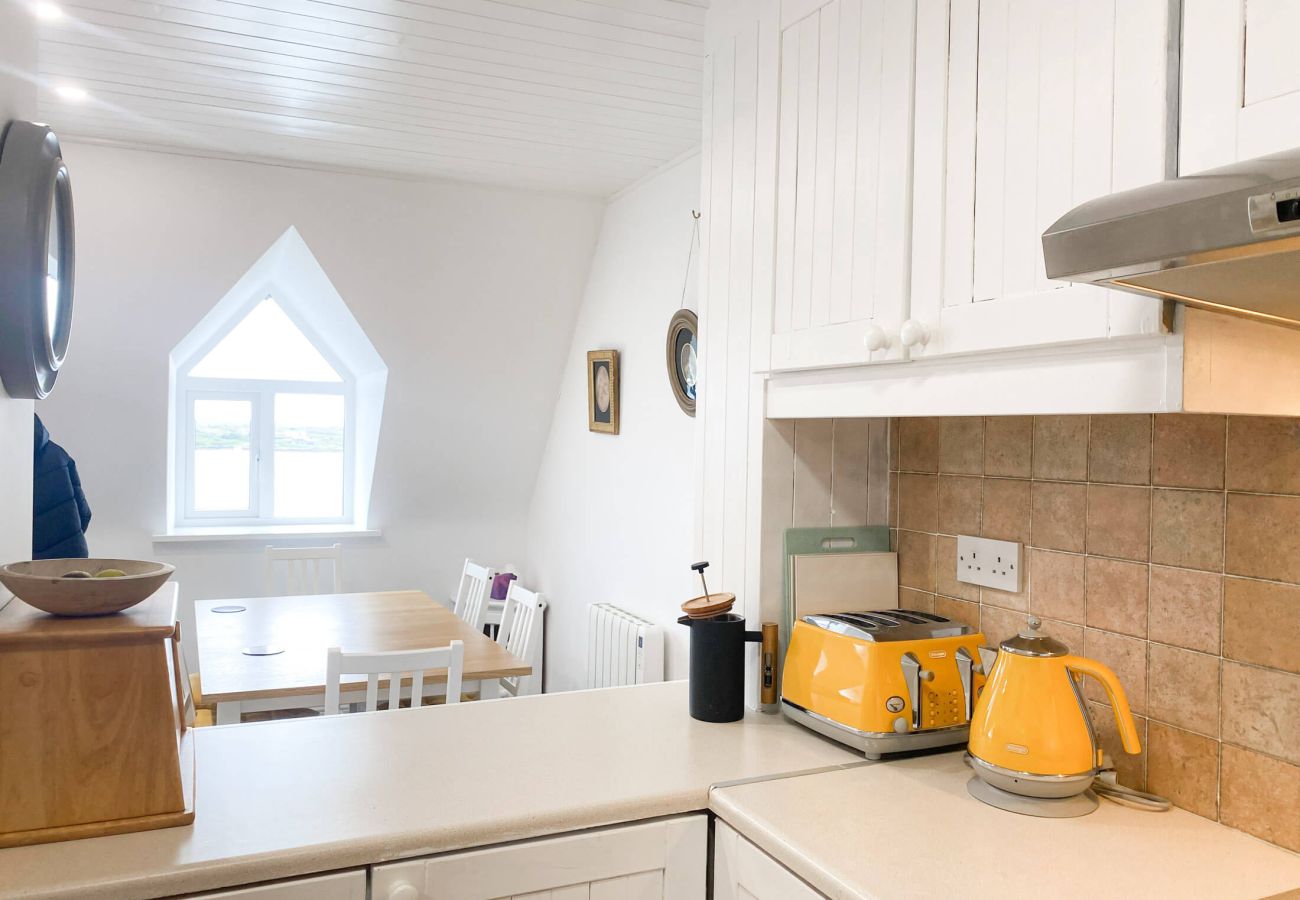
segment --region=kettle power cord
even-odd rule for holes
[[[1119,804],[1143,811],[1158,812],[1168,811],[1171,807],[1171,801],[1160,796],[1126,787],[1117,783],[1117,771],[1110,762],[1109,758],[1103,757],[1104,767],[1093,780],[1091,787],[1094,793]]]

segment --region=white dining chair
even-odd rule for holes
[[[285,548],[269,546],[265,547],[264,595],[269,596],[338,593],[342,591],[342,573],[341,544],[336,543],[328,547]],[[284,572],[284,590],[277,586],[277,569],[282,567]]]
[[[479,565],[466,558],[455,598],[453,608],[456,615],[478,632],[482,632],[488,615],[492,583],[496,573],[492,568]]]
[[[342,675],[364,674],[368,676],[364,709],[368,711],[376,711],[379,697],[379,678],[381,674],[388,676],[388,710],[398,710],[402,694],[402,675],[409,673],[411,677],[410,708],[418,708],[422,702],[424,673],[430,669],[447,669],[446,703],[460,703],[464,668],[464,646],[462,641],[451,641],[448,646],[421,650],[369,652],[346,652],[336,646],[327,650],[326,687],[324,714],[329,715],[340,713]]]
[[[528,663],[533,671],[529,676],[508,676],[500,678],[500,690],[503,695],[520,696],[540,693],[543,656],[544,615],[547,605],[542,593],[524,589],[516,579],[510,585],[505,602],[497,642],[512,654]]]

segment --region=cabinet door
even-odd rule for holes
[[[1179,159],[1179,174],[1189,174],[1259,156],[1300,147],[1300,67],[1295,66],[1294,39],[1300,31],[1300,4],[1287,0],[1183,0],[1181,116]]]
[[[372,900],[611,900],[631,897],[640,900],[704,900],[707,859],[707,816],[700,814],[617,828],[604,829],[373,867]]]
[[[714,825],[713,897],[717,900],[813,900],[823,896],[719,819]]]
[[[365,869],[361,869],[313,877],[302,878],[200,895],[205,900],[286,900],[366,900],[367,894]]]
[[[904,323],[903,340],[912,358],[1096,340],[1159,331],[1159,301],[1093,286],[1063,284],[1046,278],[1040,239],[1044,229],[1075,205],[1098,196],[1164,179],[1172,167],[1170,141],[1173,100],[1167,43],[1171,28],[1169,0],[919,0],[918,17],[910,323]]]
[[[783,2],[780,52],[776,244],[771,368],[792,369],[900,359],[897,331],[907,309],[909,241],[908,223],[915,4],[912,0],[832,0],[823,4]]]

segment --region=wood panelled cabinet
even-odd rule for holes
[[[1161,306],[1157,300],[1087,285],[1067,285],[1046,278],[1040,238],[1044,229],[1074,206],[1096,197],[1171,177],[1177,71],[1171,68],[1170,38],[1177,33],[1176,5],[1164,0],[920,0],[918,12],[911,220],[910,320],[901,340],[912,359],[1159,333]]]
[[[825,896],[812,888],[773,858],[740,835],[719,818],[714,824],[714,852],[712,874],[713,900],[815,900]]]
[[[1181,115],[1179,143],[1179,173],[1185,175],[1300,146],[1300,69],[1294,62],[1294,36],[1300,32],[1300,4],[1287,0],[1183,0]]]
[[[695,814],[560,836],[372,867],[371,900],[486,900],[505,897],[514,900],[605,900],[629,897],[670,900],[702,900],[706,896],[708,825],[707,815]]]
[[[1079,202],[1172,176],[1177,70],[1169,41],[1177,34],[1177,4],[1155,0],[782,0],[780,18],[778,144],[771,352],[771,371],[897,361],[1160,333],[1160,302],[1092,286],[1063,284],[1047,280],[1039,238],[1044,228]]]
[[[904,356],[897,336],[908,314],[908,219],[917,3],[912,0],[843,0],[787,2],[781,4],[775,264],[771,358],[773,370],[896,360]]]

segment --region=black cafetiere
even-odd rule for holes
[[[703,572],[709,565],[707,561],[694,564],[690,567],[700,575],[705,594],[683,603],[684,614],[677,622],[691,628],[689,687],[689,709],[691,717],[702,721],[720,723],[740,720],[744,715],[744,644],[751,642],[762,643],[762,703],[775,703],[775,666],[776,624],[765,623],[761,631],[747,631],[743,617],[730,612],[735,600],[734,593],[709,593]]]

